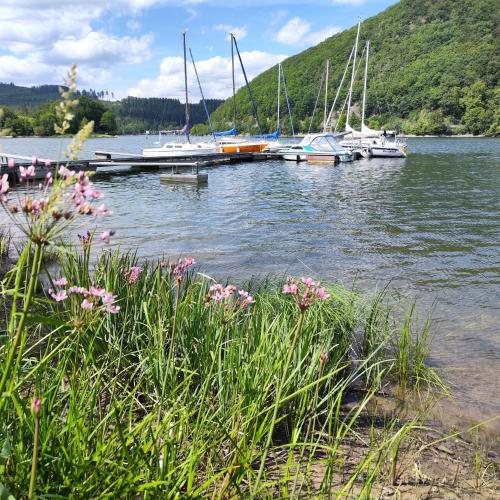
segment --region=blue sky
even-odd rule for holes
[[[155,96],[182,98],[183,76],[181,31],[188,31],[188,42],[194,53],[206,97],[226,98],[231,92],[229,43],[226,36],[230,30],[236,34],[244,63],[251,78],[288,56],[295,54],[335,33],[350,27],[360,19],[371,17],[396,1],[392,0],[312,0],[308,1],[282,0],[235,0],[227,2],[219,0],[1,0],[0,12],[0,81],[26,85],[60,83],[67,67],[74,62],[78,65],[80,88],[108,89],[118,97],[133,95],[144,97]],[[199,96],[191,68],[189,82],[191,100],[197,100]],[[242,75],[238,74],[238,86],[243,84]]]

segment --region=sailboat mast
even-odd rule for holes
[[[233,128],[236,128],[236,111],[235,90],[235,76],[234,55],[234,36],[231,32],[230,34],[231,46],[231,53],[232,75],[232,92],[233,114]]]
[[[186,43],[186,33],[184,30],[183,35],[183,40],[184,62],[184,71],[185,93],[185,119],[186,135],[188,142],[190,142],[189,135],[189,108],[188,97],[187,74],[187,66]]]
[[[367,85],[368,63],[369,59],[369,55],[370,41],[368,40],[366,44],[366,50],[365,71],[364,79],[363,98],[362,109],[361,130],[362,130],[364,125],[365,115],[366,101]]]
[[[280,103],[281,83],[281,63],[279,63],[278,66],[278,86],[277,107],[277,129],[279,132],[280,126]]]
[[[346,122],[346,130],[349,124],[349,119],[351,104],[353,89],[355,76],[356,64],[356,60],[358,45],[360,29],[360,26],[361,22],[358,22],[357,34],[356,37],[354,53],[352,72],[351,82],[350,86],[348,104]]]
[[[326,132],[327,112],[328,92],[329,69],[329,59],[327,59],[326,64],[326,69],[325,90],[324,110],[323,125],[323,132]]]

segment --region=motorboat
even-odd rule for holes
[[[353,161],[356,157],[355,153],[347,149],[341,147],[337,141],[336,137],[331,133],[325,133],[309,134],[305,136],[299,144],[293,145],[279,149],[278,152],[283,159],[291,161],[329,162],[329,163],[341,161]]]

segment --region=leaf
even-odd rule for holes
[[[9,489],[6,487],[1,483],[0,484],[0,500],[16,500],[14,496],[10,493]]]

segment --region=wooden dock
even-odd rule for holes
[[[43,179],[47,172],[46,162],[50,162],[52,171],[60,164],[64,164],[67,168],[77,171],[98,171],[103,168],[112,167],[122,167],[134,170],[160,170],[169,169],[171,175],[189,171],[193,174],[199,174],[199,169],[207,169],[225,165],[238,164],[238,163],[281,159],[276,153],[216,153],[204,155],[194,155],[170,157],[147,157],[130,153],[99,151],[94,151],[95,158],[72,161],[63,161],[59,162],[49,159],[38,159],[35,165],[35,179]],[[0,174],[7,173],[11,176],[19,176],[19,167],[29,167],[32,163],[32,158],[8,153],[0,153]],[[9,169],[7,164],[9,159],[13,159],[15,163],[15,169]]]

